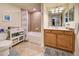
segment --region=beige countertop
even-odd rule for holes
[[[69,29],[66,29],[66,27],[49,27],[47,28],[43,28],[46,29],[57,30],[62,30],[69,31],[73,31]]]

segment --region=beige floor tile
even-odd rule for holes
[[[13,47],[13,50],[14,48],[16,52],[21,56],[31,56],[40,55],[43,51],[44,49],[39,46],[38,45],[31,42],[23,42]]]

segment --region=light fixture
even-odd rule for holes
[[[52,12],[52,15],[55,11],[53,8],[51,12]]]
[[[56,13],[60,13],[65,9],[62,7],[57,7],[59,8],[55,8],[51,10],[52,15],[53,14]]]
[[[56,8],[55,11],[55,13],[58,13],[59,8]]]
[[[60,13],[63,11],[61,10],[57,11]]]
[[[59,10],[64,10],[64,8],[63,7],[59,7]]]

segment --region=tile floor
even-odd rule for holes
[[[20,42],[22,43],[18,44],[12,48],[18,53],[16,54],[19,54],[21,56],[36,56],[37,55],[38,56],[42,54],[44,50],[44,49],[40,47],[40,46],[30,42]]]
[[[63,51],[56,49],[48,47],[42,48],[38,45],[30,42],[20,42],[22,43],[18,44],[15,46],[13,48],[19,56],[72,56],[73,54]],[[12,53],[13,53],[13,52],[12,51]]]

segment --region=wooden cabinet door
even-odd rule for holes
[[[45,33],[45,45],[47,45],[51,46],[56,47],[56,34],[50,33]]]
[[[63,49],[65,49],[69,51],[72,51],[72,43],[73,45],[72,41],[72,39],[73,41],[72,36],[66,35],[61,34],[63,35],[58,35],[57,38],[57,47]]]

